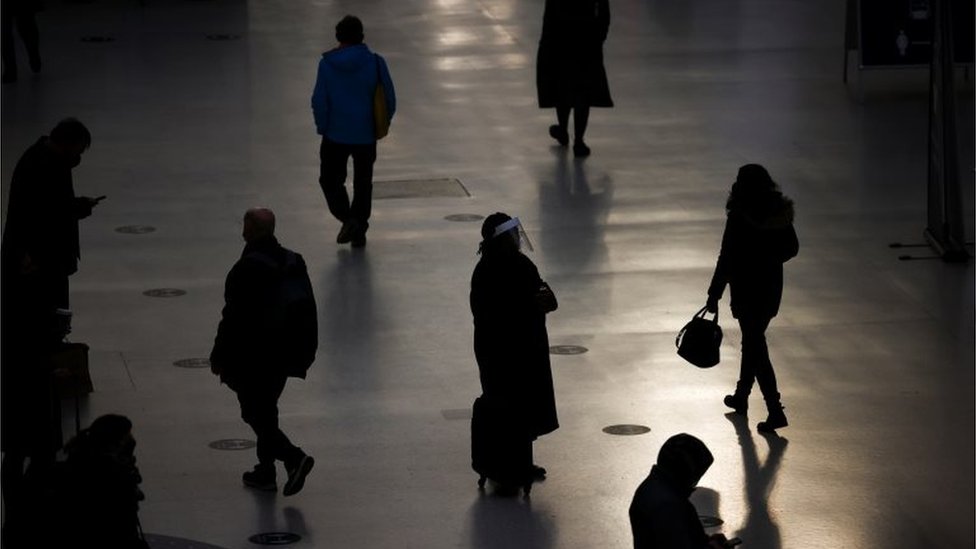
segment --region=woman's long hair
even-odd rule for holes
[[[782,208],[784,204],[792,205],[792,201],[784,195],[764,167],[758,164],[746,164],[739,168],[737,178],[730,191],[726,206],[727,213],[738,212],[753,218],[763,218]]]

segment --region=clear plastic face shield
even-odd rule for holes
[[[493,238],[504,237],[512,238],[515,242],[516,246],[521,250],[523,247],[529,251],[534,251],[532,244],[522,225],[517,217],[513,218],[497,226],[494,232]]]

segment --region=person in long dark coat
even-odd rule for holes
[[[727,284],[731,289],[731,309],[740,326],[742,335],[742,356],[739,377],[734,394],[725,396],[724,403],[744,416],[748,408],[748,398],[754,383],[758,382],[769,413],[767,420],[758,424],[758,431],[769,432],[788,425],[778,390],[776,377],[769,356],[765,332],[771,320],[778,314],[783,290],[783,263],[798,254],[798,239],[793,225],[794,211],[793,202],[782,193],[765,168],[757,164],[748,164],[740,168],[726,205],[727,217],[719,258],[709,287],[706,307],[711,313],[716,311]]]
[[[531,441],[558,428],[558,423],[549,353],[548,335],[545,322],[546,314],[558,308],[554,293],[543,280],[533,262],[520,251],[518,226],[506,227],[517,221],[502,212],[489,215],[482,227],[481,257],[474,271],[471,282],[470,304],[474,319],[474,349],[479,369],[483,402],[501,418],[508,435],[514,439],[526,441],[531,450]],[[534,465],[530,475],[538,479],[546,476],[543,468]]]
[[[610,19],[608,0],[546,0],[537,61],[537,87],[539,108],[556,108],[557,124],[549,127],[550,136],[566,147],[569,142],[568,123],[570,110],[574,112],[574,154],[579,158],[591,154],[583,139],[588,123],[590,107],[613,107],[603,60],[603,46],[608,34]]]
[[[58,123],[48,136],[43,136],[24,152],[14,169],[9,194],[7,216],[0,248],[0,334],[0,402],[2,423],[0,441],[4,456],[0,471],[6,514],[4,532],[7,539],[16,539],[23,517],[21,512],[31,492],[24,467],[30,457],[31,478],[43,478],[55,459],[55,454],[61,443],[60,401],[53,392],[50,357],[69,328],[56,311],[69,309],[69,276],[77,271],[80,253],[78,220],[89,216],[98,199],[75,195],[72,172],[91,143],[91,134],[79,120],[68,118]]]

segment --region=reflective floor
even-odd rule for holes
[[[743,538],[745,549],[971,546],[974,532],[974,267],[898,257],[934,255],[928,247],[889,249],[890,243],[920,244],[925,223],[927,71],[873,71],[842,84],[844,1],[615,0],[605,55],[615,108],[593,110],[587,135],[594,154],[579,162],[546,135],[555,114],[535,107],[535,58],[543,0],[109,0],[70,5],[52,0],[41,16],[43,73],[32,77],[20,50],[21,80],[1,89],[3,189],[21,152],[63,116],[76,115],[92,128],[94,144],[74,176],[78,194],[109,196],[82,225],[82,270],[72,279],[73,339],[90,343],[95,392],[82,404],[83,420],[113,411],[133,418],[144,485],[143,526],[158,541],[179,538],[225,548],[257,547],[248,538],[263,531],[300,534],[296,548],[630,548],[627,506],[666,437],[686,431],[704,440],[717,458],[694,497],[700,513],[725,521],[717,530]],[[550,471],[528,500],[479,493],[470,466],[469,409],[479,391],[467,297],[481,223],[446,220],[446,216],[504,211],[521,217],[536,248],[531,257],[560,298],[560,309],[548,317],[551,345],[583,345],[588,353],[552,356],[561,429],[535,443],[536,459]],[[241,213],[255,204],[277,211],[280,241],[305,255],[320,305],[320,352],[307,381],[290,381],[280,404],[282,427],[318,461],[302,493],[292,497],[250,492],[239,478],[256,461],[252,450],[214,450],[214,440],[254,438],[239,417],[238,401],[204,368],[180,368],[174,362],[208,356],[221,309],[224,276],[241,251]],[[696,370],[674,354],[674,335],[704,301],[724,222],[724,199],[739,165],[762,162],[796,203],[801,254],[787,264],[784,304],[768,335],[790,425],[775,439],[754,432],[762,401],[745,424],[728,420],[721,400],[736,380],[740,336],[723,301],[723,363],[711,370]],[[308,104],[319,54],[333,46],[333,25],[349,11],[365,20],[367,44],[387,57],[400,105],[389,137],[380,143],[369,245],[362,252],[335,245],[337,227],[318,188],[318,144]],[[973,234],[973,101],[967,92],[959,100],[966,234]],[[604,426],[642,424],[649,434],[610,436]],[[143,291],[184,289],[182,297],[151,298]],[[453,179],[460,181],[422,186],[402,180]],[[155,232],[118,233],[130,225],[152,226]]]

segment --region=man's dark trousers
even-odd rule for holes
[[[364,231],[368,226],[371,209],[373,167],[377,154],[376,143],[364,144],[346,144],[334,142],[323,136],[320,148],[320,183],[330,211],[342,223],[354,222]],[[353,198],[351,205],[345,185],[347,174],[347,164],[350,156],[353,160]]]
[[[257,436],[257,451],[258,461],[261,465],[274,466],[275,460],[282,460],[288,469],[294,467],[305,454],[301,449],[293,445],[279,427],[277,403],[288,379],[283,375],[269,375],[247,380],[233,387],[240,403],[242,419],[252,428]]]

